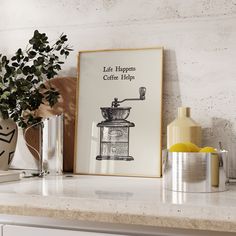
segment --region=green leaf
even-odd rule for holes
[[[61,70],[61,66],[58,64],[57,63],[54,67],[54,69],[59,70]]]
[[[29,51],[28,55],[30,59],[34,58],[35,57],[37,53],[34,51]]]
[[[28,104],[25,102],[20,102],[19,105],[21,106],[22,110],[26,110],[28,108]]]
[[[53,50],[49,45],[45,48],[46,53],[47,53]]]
[[[60,44],[56,49],[57,51],[61,50],[62,46]]]
[[[21,61],[21,57],[19,56],[17,56],[16,59],[18,63]]]
[[[4,56],[2,58],[2,63],[7,62],[7,58],[8,57]]]
[[[34,60],[33,63],[33,64],[35,67],[39,66],[38,60]]]
[[[44,57],[40,56],[42,57],[38,57],[38,60],[37,58],[39,65],[42,65],[43,64],[45,60]]]
[[[16,72],[18,75],[22,73],[22,71],[19,67],[16,71]]]
[[[19,56],[23,54],[22,51],[22,50],[23,49],[19,48],[16,53],[17,56]]]
[[[15,62],[14,63],[13,61],[12,66],[17,67],[19,67],[19,64]]]
[[[37,76],[40,76],[41,75],[41,71],[38,69],[33,73]]]
[[[35,39],[33,38],[29,40],[29,42],[32,46],[35,42]]]
[[[21,121],[17,124],[22,128],[27,128],[27,123],[23,121]]]
[[[28,62],[29,61],[29,57],[26,56],[23,60],[24,62]]]
[[[33,83],[31,84],[37,84],[38,82],[38,80],[37,79],[33,79],[31,82]]]
[[[52,87],[50,91],[49,89],[46,93],[45,91],[46,97],[46,99],[51,107],[53,106],[58,102],[59,96],[60,95],[58,91],[53,88]]]
[[[66,35],[63,35],[61,38],[62,41],[64,42],[68,40]]]
[[[34,36],[32,37],[36,38],[39,38],[40,36],[40,34],[38,30],[35,30],[34,32]]]
[[[33,75],[28,75],[26,78],[27,81],[31,81],[34,77]]]
[[[33,64],[30,68],[30,73],[33,74],[38,70],[36,68]]]
[[[28,75],[30,72],[30,67],[29,66],[25,66],[22,70],[22,71],[24,75]]]
[[[1,96],[0,99],[7,99],[9,97],[10,93],[9,91],[5,91]]]
[[[46,88],[45,84],[41,84],[39,87],[42,89],[46,89]]]

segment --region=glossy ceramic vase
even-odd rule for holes
[[[200,147],[201,145],[201,126],[190,117],[190,108],[188,107],[179,107],[178,110],[178,115],[176,119],[167,126],[167,148],[169,148],[173,145],[177,143],[186,142],[191,142],[195,144]]]
[[[13,158],[15,152],[17,140],[18,133],[18,129],[16,124],[12,119],[8,119],[4,120],[5,119],[0,118],[0,170],[8,170],[10,164]]]

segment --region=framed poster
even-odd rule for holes
[[[163,49],[159,47],[157,48],[129,49],[106,50],[94,51],[83,51],[79,52],[78,63],[79,75],[77,94],[77,108],[75,149],[74,172],[78,174],[112,175],[148,177],[161,177],[161,146],[162,102],[162,79]]]

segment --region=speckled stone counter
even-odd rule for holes
[[[102,222],[164,227],[169,227],[185,229],[196,229],[231,232],[236,232],[236,185],[231,185],[229,191],[217,193],[180,193],[168,191],[163,189],[161,179],[119,177],[97,176],[75,176],[71,177],[61,176],[49,176],[45,178],[39,178],[23,179],[19,181],[0,184],[0,214],[7,214],[28,216],[51,217],[54,219],[77,220]]]

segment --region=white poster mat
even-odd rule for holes
[[[77,103],[77,136],[76,140],[75,173],[82,174],[99,174],[112,175],[135,176],[160,177],[161,173],[161,125],[162,103],[162,70],[163,52],[162,48],[152,48],[148,49],[92,51],[79,52],[79,77]],[[131,107],[130,114],[127,120],[134,123],[136,127],[130,127],[129,146],[129,155],[133,157],[134,161],[101,160],[103,161],[96,160],[96,156],[100,154],[100,130],[97,124],[104,120],[101,113],[100,107],[109,107],[116,96],[120,100],[127,98],[139,98],[139,87],[146,87],[146,99],[142,101],[127,101],[119,105],[122,107]]]

